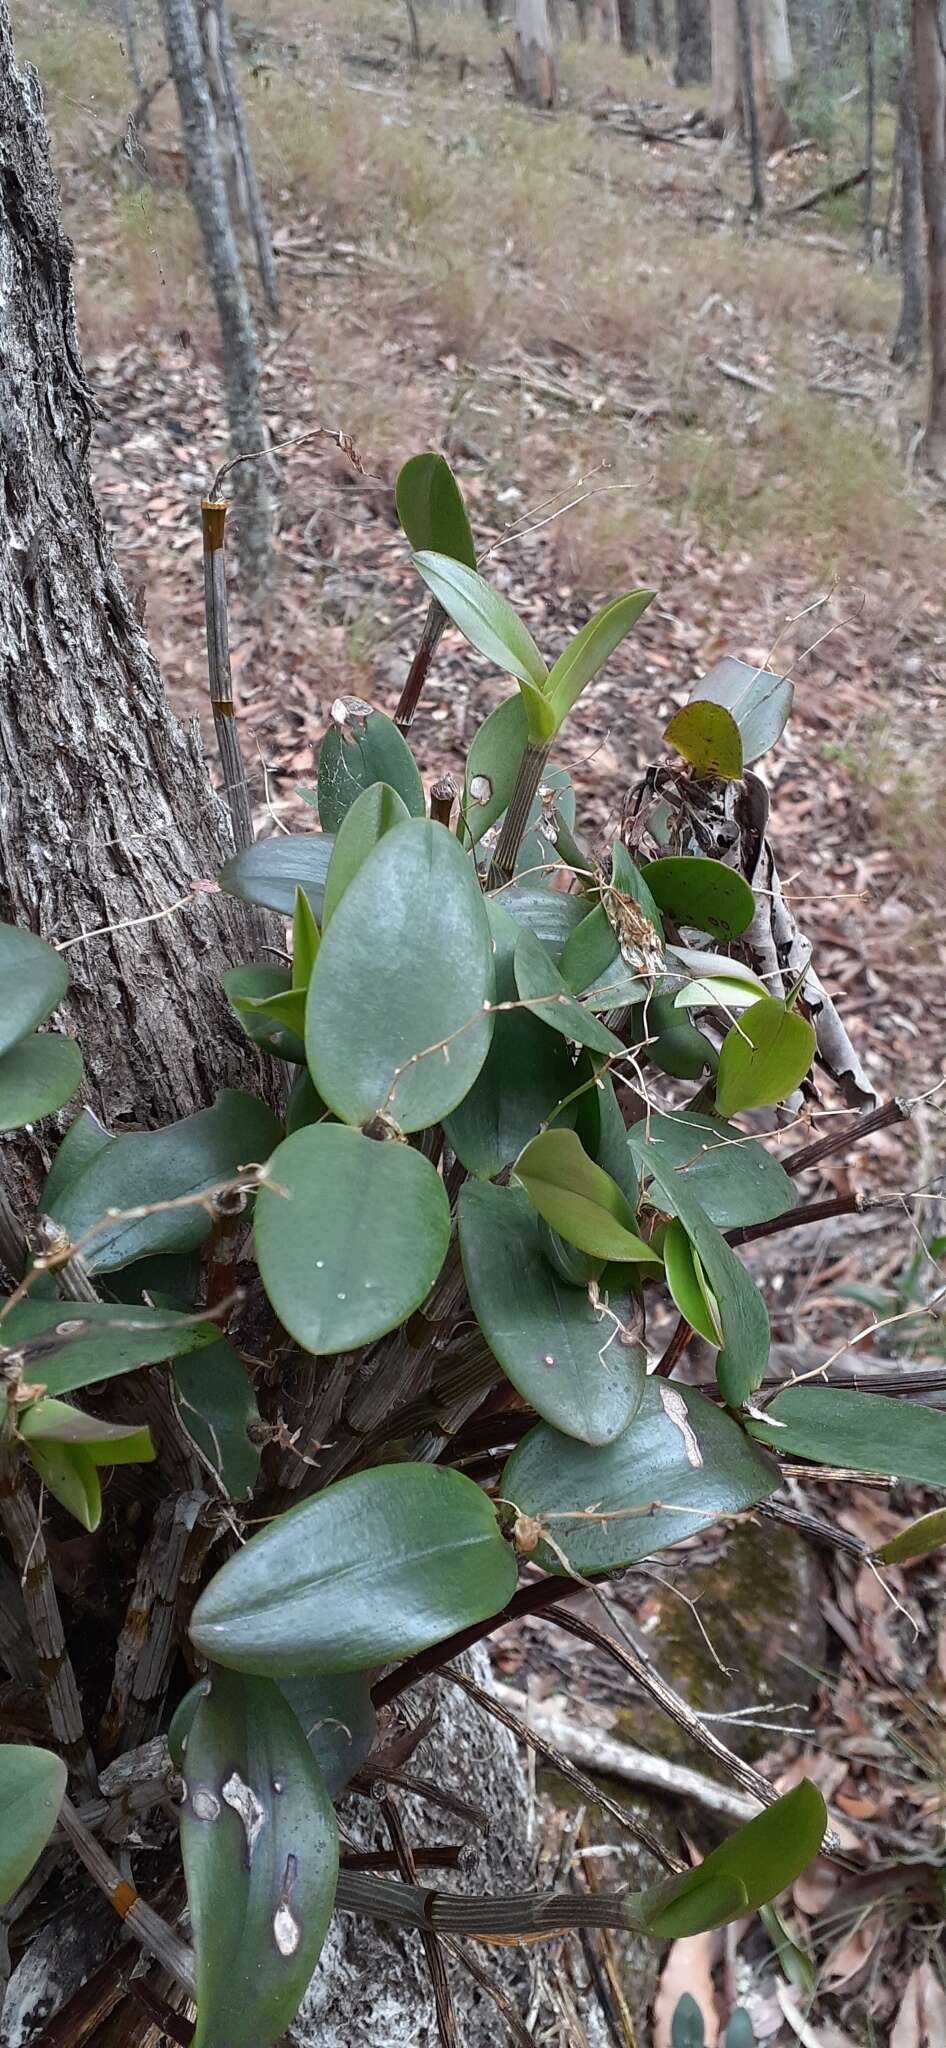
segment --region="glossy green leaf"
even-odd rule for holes
[[[610,1571],[638,1561],[725,1517],[743,1512],[774,1492],[782,1481],[776,1464],[764,1456],[730,1417],[691,1388],[650,1377],[645,1380],[640,1406],[629,1427],[614,1442],[598,1447],[580,1444],[542,1423],[525,1437],[505,1465],[498,1491],[525,1515],[547,1520],[548,1532],[573,1568],[585,1575]],[[534,1554],[534,1561],[555,1574],[567,1574],[562,1560],[543,1541]]]
[[[779,1453],[829,1465],[888,1474],[895,1478],[946,1489],[946,1414],[903,1399],[809,1383],[786,1387],[767,1410],[765,1422],[751,1422],[752,1433]]]
[[[573,1086],[573,1069],[565,1042],[560,1036],[545,1029],[534,1014],[520,1007],[495,1015],[492,1041],[485,1062],[465,1098],[443,1122],[447,1141],[468,1172],[485,1179],[493,1178],[516,1159],[522,1149],[548,1119]],[[489,901],[487,907],[494,948],[497,1005],[517,998],[513,961],[520,930],[497,902]]]
[[[816,1044],[815,1031],[806,1019],[777,1000],[766,996],[755,1004],[727,1034],[721,1047],[716,1087],[716,1102],[721,1115],[728,1116],[739,1110],[775,1104],[789,1096],[809,1071]]]
[[[474,570],[442,553],[425,550],[414,553],[415,566],[428,588],[471,645],[502,670],[529,684],[543,696],[549,672],[530,634],[509,603],[498,594]]]
[[[291,984],[293,990],[303,990],[307,988],[320,943],[320,932],[308,897],[302,888],[297,887],[295,896],[293,914]]]
[[[67,1102],[80,1085],[84,1068],[78,1044],[70,1038],[51,1033],[23,1037],[0,1058],[0,1132],[16,1129],[44,1118]]]
[[[376,782],[364,790],[351,806],[340,823],[326,881],[322,915],[324,930],[347,888],[380,840],[396,825],[405,822],[409,816],[408,809],[396,792],[385,783]]]
[[[663,943],[664,935],[661,913],[655,898],[641,872],[633,861],[627,849],[619,839],[612,843],[611,854],[611,881],[607,891],[608,898],[613,902],[615,895],[631,899],[643,913],[658,941]]]
[[[287,1136],[308,1125],[326,1120],[330,1114],[314,1086],[306,1068],[296,1076],[290,1094],[286,1112],[286,1132]]]
[[[795,687],[789,680],[730,657],[721,657],[695,686],[691,694],[692,700],[709,701],[723,706],[731,713],[740,732],[744,765],[748,766],[768,751],[781,736],[791,711]]]
[[[759,1910],[760,1918],[771,1943],[780,1967],[787,1980],[812,1998],[817,1988],[818,1976],[812,1957],[793,1940],[774,1906],[765,1903]],[[754,2048],[754,2036],[751,2029],[747,2035],[744,2028],[734,2031],[734,2023],[741,2018],[738,2011],[732,2015],[722,2048]],[[744,2021],[748,2016],[743,2012],[741,2016]]]
[[[768,1359],[769,1325],[765,1303],[751,1276],[708,1217],[684,1175],[676,1172],[658,1146],[648,1145],[640,1124],[629,1133],[628,1141],[642,1171],[650,1176],[657,1193],[650,1198],[679,1218],[701,1263],[720,1316],[725,1343],[717,1361],[717,1379],[725,1400],[732,1405],[739,1405],[760,1382]]]
[[[101,1518],[102,1505],[101,1486],[95,1462],[85,1447],[37,1439],[26,1444],[25,1448],[43,1486],[80,1525],[90,1533],[97,1528]]]
[[[305,1062],[304,1028],[305,989],[293,989],[289,972],[281,967],[266,965],[242,965],[227,971],[222,978],[223,987],[230,1003],[251,1041],[276,1056],[297,1064]]]
[[[736,938],[751,922],[756,907],[753,892],[741,874],[722,862],[711,858],[681,856],[660,858],[644,865],[643,876],[658,905],[680,926],[707,933],[720,940]]]
[[[736,1884],[744,1890],[744,1911],[753,1912],[783,1891],[818,1853],[828,1823],[823,1796],[811,1780],[803,1781],[729,1836],[694,1869],[656,1886],[643,1898],[652,1902],[648,1927],[652,1934],[674,1939],[678,1933],[694,1931],[692,1926],[681,1927],[681,1917],[690,1901],[696,1904],[703,1889],[713,1883]],[[718,1924],[716,1920],[702,1920],[703,1927]]]
[[[83,1259],[90,1273],[113,1271],[152,1253],[190,1250],[203,1242],[211,1226],[206,1209],[197,1202],[144,1216],[107,1218],[107,1213],[185,1197],[234,1176],[241,1166],[266,1160],[279,1139],[279,1124],[267,1104],[239,1091],[224,1089],[211,1107],[162,1130],[118,1136],[65,1188],[53,1213],[75,1242],[84,1238]]]
[[[273,1681],[215,1670],[207,1693],[199,1699],[185,1745],[186,1795],[181,1817],[181,1843],[195,1951],[197,2019],[194,2048],[270,2048],[292,2021],[315,1968],[333,1908],[338,1865],[338,1837],[333,1811],[316,1763],[297,1719]]]
[[[635,1215],[639,1205],[639,1180],[636,1162],[627,1143],[627,1127],[610,1077],[606,1074],[597,1077],[593,1085],[578,1100],[575,1127],[587,1152],[617,1183]],[[594,1064],[591,1055],[586,1052],[579,1058],[579,1070],[583,1072],[583,1062],[593,1072]]]
[[[912,1522],[880,1546],[874,1554],[885,1563],[897,1564],[925,1556],[946,1545],[946,1509],[939,1509],[931,1512]]]
[[[739,979],[703,977],[699,980],[687,982],[674,996],[674,1008],[683,1010],[718,1008],[731,1015],[742,1012],[757,1003],[765,992],[743,978]]]
[[[397,1142],[380,1142],[333,1123],[302,1128],[279,1146],[270,1163],[270,1184],[261,1188],[256,1203],[255,1236],[259,1270],[274,1310],[290,1334],[312,1354],[334,1353],[366,1344],[401,1323],[423,1299],[440,1270],[449,1242],[449,1204],[442,1180],[424,1155]]]
[[[298,1720],[319,1767],[329,1796],[335,1798],[346,1786],[369,1755],[375,1739],[376,1717],[371,1698],[370,1674],[361,1670],[328,1674],[309,1672],[279,1678],[277,1682]]]
[[[42,1213],[54,1213],[57,1201],[67,1183],[72,1180],[102,1151],[112,1142],[111,1134],[89,1107],[82,1107],[60,1142],[44,1185],[41,1204]]]
[[[65,996],[69,983],[69,974],[61,955],[49,944],[23,927],[0,922],[0,1055],[5,1054],[16,1042],[32,1032],[50,1016]]]
[[[688,1323],[713,1346],[720,1347],[724,1341],[718,1306],[706,1280],[701,1264],[682,1224],[675,1217],[667,1227],[661,1244],[667,1284],[676,1307]]]
[[[190,1626],[194,1644],[207,1657],[240,1669],[272,1672],[365,1670],[410,1655],[504,1608],[516,1586],[514,1553],[500,1533],[495,1510],[479,1486],[450,1468],[407,1463],[376,1467],[340,1481],[273,1522],[225,1564],[198,1600]]]
[[[511,884],[500,889],[490,900],[498,904],[522,928],[532,933],[548,953],[554,962],[558,962],[569,936],[587,913],[587,903],[579,896],[568,895],[531,884]]]
[[[573,1288],[585,1288],[592,1282],[598,1283],[608,1263],[603,1257],[597,1257],[584,1252],[556,1232],[539,1215],[538,1220],[538,1239],[541,1252],[555,1276]]]
[[[712,1045],[691,1022],[686,1012],[675,1008],[673,998],[669,996],[655,996],[647,1004],[646,1017],[642,1011],[638,1027],[631,1028],[630,1041],[646,1036],[649,1041],[646,1050],[647,1060],[674,1079],[698,1080],[708,1068],[715,1072],[717,1057]]]
[[[46,1748],[0,1743],[0,1811],[4,1820],[0,1836],[0,1907],[5,1907],[32,1870],[55,1827],[67,1780],[66,1768],[61,1759]]]
[[[554,712],[556,725],[560,725],[586,686],[601,670],[621,641],[653,599],[654,591],[637,590],[611,601],[598,611],[574,637],[551,669],[545,691]]]
[[[684,1992],[674,2010],[671,2023],[671,2048],[705,2048],[705,2028],[701,2010],[690,1993]]]
[[[665,1163],[685,1180],[713,1224],[722,1229],[769,1220],[792,1209],[798,1196],[795,1184],[775,1156],[733,1124],[686,1108],[676,1113],[653,1114],[633,1127],[638,1137],[649,1141],[652,1153],[659,1150]]]
[[[358,796],[373,783],[385,783],[397,793],[411,816],[424,817],[426,809],[423,784],[410,747],[391,719],[354,698],[339,698],[332,707],[332,722],[321,743],[318,761],[318,798],[319,818],[323,833],[335,833]]]
[[[326,831],[295,834],[278,834],[239,851],[230,858],[219,872],[217,879],[223,892],[241,901],[272,910],[288,920],[292,918],[297,887],[304,890],[317,920],[321,917],[324,886],[334,842],[334,836]]]
[[[95,1467],[154,1462],[156,1452],[147,1426],[109,1423],[56,1399],[42,1398],[31,1403],[18,1417],[18,1433],[30,1448],[37,1443],[74,1445],[87,1455]]]
[[[612,1441],[632,1420],[643,1394],[646,1359],[643,1347],[628,1334],[630,1299],[620,1288],[604,1289],[596,1305],[585,1286],[571,1285],[557,1277],[543,1254],[541,1224],[526,1196],[515,1188],[465,1184],[459,1202],[460,1245],[471,1306],[491,1350],[518,1391],[537,1413],[567,1436],[598,1444]]]
[[[240,1357],[224,1339],[198,1353],[193,1353],[175,1362],[173,1373],[174,1391],[182,1423],[220,1479],[231,1500],[243,1500],[252,1490],[259,1475],[260,1449],[248,1432],[259,1427],[260,1417],[250,1380]]]
[[[628,965],[622,957],[616,934],[603,906],[599,903],[577,925],[565,945],[559,965],[563,978],[589,1008],[596,1011],[617,1009],[640,1001],[646,996],[651,985],[646,975]]]
[[[699,774],[727,779],[739,779],[743,769],[743,753],[738,725],[730,712],[723,707],[709,702],[699,701],[689,703],[674,714],[664,732],[664,739],[681,754]]]
[[[521,758],[528,736],[528,725],[524,703],[520,694],[499,703],[481,724],[474,736],[466,762],[462,805],[465,844],[474,846],[506,810],[514,788]]]
[[[440,454],[424,452],[408,460],[400,469],[395,486],[395,502],[401,525],[413,550],[435,550],[475,569],[476,559],[475,548],[462,495],[450,466]]]
[[[515,1163],[515,1176],[526,1191],[533,1206],[553,1229],[584,1252],[610,1261],[659,1264],[658,1255],[637,1233],[635,1216],[617,1183],[588,1157],[575,1131],[567,1129],[551,1129],[540,1134],[528,1144]]]
[[[765,982],[741,961],[733,960],[726,956],[687,946],[674,945],[667,948],[667,974],[676,974],[686,968],[685,980],[689,977],[712,982],[716,980],[743,984],[756,995],[763,995],[769,993]]]
[[[624,1053],[622,1042],[575,999],[549,954],[532,931],[524,929],[517,944],[514,960],[515,978],[520,998],[548,1028],[609,1058]]]
[[[32,1384],[44,1386],[50,1396],[58,1396],[150,1364],[204,1348],[218,1341],[217,1325],[145,1306],[130,1306],[118,1303],[42,1301],[29,1297],[7,1313],[1,1326],[3,1343],[22,1352],[25,1378]]]
[[[567,833],[574,827],[576,812],[576,798],[568,771],[562,766],[552,763],[545,768],[540,786],[532,803],[516,861],[516,874],[525,882],[547,888],[561,865],[554,838],[564,828]]]
[[[493,1031],[494,968],[488,916],[472,864],[445,826],[413,819],[388,832],[350,884],[324,936],[309,988],[306,1031],[309,1070],[320,1094],[341,1119],[363,1125],[381,1111],[407,1133],[438,1122],[465,1097],[485,1061]]]
[[[734,2009],[727,2024],[721,2048],[755,2048],[755,2033],[750,2015],[744,2007]],[[763,1908],[762,1913],[771,1909]],[[814,1990],[814,1982],[810,1989]]]

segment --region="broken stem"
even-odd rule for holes
[[[797,1207],[763,1221],[727,1230],[724,1235],[731,1246],[742,1245],[799,1227],[814,1224],[837,1217],[862,1213],[873,1204],[861,1195],[853,1193]]]
[[[912,1111],[910,1103],[904,1099],[894,1098],[888,1103],[866,1114],[840,1133],[836,1132],[794,1152],[784,1163],[786,1172],[793,1176],[846,1149],[868,1135],[910,1118]]]
[[[551,741],[538,742],[527,740],[520,762],[516,783],[505,816],[489,872],[487,887],[492,890],[508,884],[515,874],[516,861],[536,794],[540,786],[551,748]]]
[[[420,642],[409,669],[395,713],[395,725],[402,734],[406,734],[411,726],[432,659],[448,620],[447,614],[435,598],[431,598]]]
[[[224,541],[227,501],[206,498],[201,501],[204,572],[204,594],[210,699],[223,775],[224,790],[230,814],[235,847],[239,851],[253,845],[255,837],[249,789],[239,743],[233,700],[229,642]]]
[[[195,1987],[194,1960],[192,1951],[139,1895],[82,1820],[68,1798],[64,1798],[59,1813],[59,1825],[87,1870],[140,1946],[160,1963],[191,1993]]]
[[[430,795],[430,819],[449,827],[453,806],[456,796],[456,786],[451,776],[447,775],[432,784]]]

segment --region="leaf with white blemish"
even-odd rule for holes
[[[318,1959],[333,1906],[338,1863],[338,1839],[332,1806],[304,1730],[274,1681],[214,1668],[208,1690],[198,1699],[184,1747],[185,1800],[181,1818],[182,1848],[195,1949],[198,2016],[193,2048],[269,2048],[291,2023]]]

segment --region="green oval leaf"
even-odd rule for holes
[[[476,845],[485,833],[505,812],[513,792],[523,751],[528,737],[528,724],[523,698],[517,695],[503,700],[485,719],[474,736],[466,762],[462,806],[465,840],[468,845]]]
[[[673,2013],[671,2025],[671,2048],[705,2048],[705,2027],[701,2011],[691,1994],[685,1992],[678,2001]]]
[[[241,901],[273,910],[288,921],[293,915],[297,887],[304,890],[317,920],[321,917],[324,886],[334,842],[333,835],[325,831],[298,834],[279,834],[269,839],[257,842],[233,855],[218,873],[217,880],[223,892]]]
[[[515,979],[520,998],[548,1028],[609,1058],[622,1055],[625,1049],[620,1040],[576,1000],[542,944],[532,931],[524,929],[518,941],[514,958]]]
[[[149,1430],[146,1426],[108,1423],[57,1399],[44,1398],[33,1402],[19,1416],[18,1431],[23,1441],[32,1447],[36,1442],[74,1445],[87,1455],[95,1467],[153,1462],[156,1454]]]
[[[514,1591],[517,1573],[513,1552],[500,1533],[494,1507],[476,1484],[449,1468],[406,1464],[377,1467],[343,1480],[274,1521],[222,1567],[196,1604],[190,1631],[196,1647],[208,1657],[237,1669],[279,1672],[363,1670],[411,1655],[504,1608]]]
[[[332,706],[332,722],[321,743],[318,761],[318,804],[320,824],[324,833],[335,833],[359,795],[374,783],[385,783],[398,794],[410,815],[423,818],[426,808],[422,781],[410,747],[391,719],[355,698],[338,698]]]
[[[83,1259],[90,1273],[114,1271],[148,1254],[190,1250],[203,1242],[212,1226],[205,1208],[197,1203],[142,1216],[107,1217],[108,1210],[125,1211],[187,1196],[234,1176],[241,1166],[266,1160],[279,1139],[280,1127],[268,1105],[241,1091],[223,1089],[211,1107],[162,1130],[116,1136],[63,1191],[53,1212],[74,1243],[83,1237]]]
[[[102,1504],[101,1487],[95,1463],[85,1448],[39,1439],[25,1444],[26,1451],[44,1487],[82,1527],[91,1532],[97,1528],[101,1518]]]
[[[375,1739],[376,1715],[371,1699],[370,1674],[360,1671],[330,1674],[308,1672],[282,1677],[276,1681],[296,1716],[319,1767],[329,1795],[334,1799],[347,1785],[369,1755]]]
[[[899,1398],[874,1395],[827,1385],[802,1384],[785,1388],[766,1411],[766,1420],[751,1422],[752,1433],[779,1453],[860,1470],[884,1473],[896,1478],[946,1489],[946,1414]]]
[[[293,990],[290,971],[279,967],[263,965],[241,965],[227,971],[221,980],[229,1002],[251,1041],[278,1057],[297,1064],[305,1062],[304,1030],[305,990]]]
[[[6,1905],[26,1879],[53,1832],[66,1788],[67,1770],[60,1758],[45,1748],[14,1744],[0,1744],[0,1811],[4,1815],[0,1839],[0,1908]]]
[[[631,1424],[615,1441],[599,1448],[581,1444],[542,1424],[524,1438],[507,1462],[498,1493],[526,1515],[547,1520],[548,1532],[573,1569],[586,1576],[623,1567],[677,1542],[725,1516],[741,1513],[775,1491],[781,1482],[777,1465],[763,1455],[731,1418],[692,1389],[647,1378],[640,1405]],[[567,1575],[566,1567],[549,1545],[541,1542],[533,1560],[554,1574]]]
[[[270,1163],[270,1184],[259,1189],[255,1223],[257,1259],[266,1291],[282,1323],[298,1343],[314,1354],[334,1353],[365,1344],[399,1325],[418,1306],[437,1276],[449,1243],[449,1204],[443,1184],[432,1164],[420,1153],[395,1142],[380,1142],[338,1125],[326,1124],[304,1127],[278,1147]]]
[[[693,1248],[682,1224],[675,1217],[667,1227],[662,1244],[662,1248],[667,1284],[676,1307],[688,1323],[713,1346],[720,1347],[724,1341],[718,1306],[707,1283],[697,1254]]]
[[[619,1186],[587,1156],[575,1131],[567,1129],[546,1130],[529,1143],[515,1163],[515,1174],[536,1210],[556,1232],[583,1251],[609,1261],[659,1264],[658,1254],[636,1234],[636,1218]]]
[[[875,1556],[881,1561],[894,1564],[909,1561],[929,1554],[946,1544],[946,1509],[937,1509],[919,1518],[900,1530],[877,1549]]]
[[[767,669],[758,669],[731,657],[721,657],[695,686],[691,694],[692,701],[708,701],[724,706],[732,715],[739,730],[744,765],[751,765],[774,745],[784,729],[792,708],[794,686],[787,678],[779,677]]]
[[[495,1015],[492,1041],[484,1064],[465,1098],[443,1122],[448,1143],[469,1173],[489,1180],[514,1161],[528,1141],[549,1118],[573,1085],[573,1069],[564,1039],[544,1029],[533,1013],[518,1007]],[[495,901],[486,905],[495,950],[496,1004],[517,998],[513,963],[519,928]]]
[[[502,888],[489,900],[498,904],[517,925],[533,934],[554,961],[558,962],[570,934],[586,915],[588,905],[582,898],[550,890],[543,887],[516,883]]]
[[[694,767],[698,774],[737,780],[743,772],[743,755],[739,729],[731,713],[723,707],[709,702],[698,701],[689,703],[674,714],[664,732],[664,738]]]
[[[44,1185],[41,1203],[42,1213],[54,1213],[58,1199],[67,1182],[72,1180],[102,1151],[112,1142],[111,1134],[92,1111],[83,1106],[60,1142]]]
[[[627,1292],[603,1290],[597,1305],[586,1288],[560,1280],[542,1253],[541,1224],[526,1197],[516,1189],[468,1184],[461,1191],[458,1214],[462,1259],[471,1305],[488,1344],[514,1386],[536,1412],[564,1434],[591,1443],[608,1443],[629,1424],[642,1397],[647,1356],[627,1331],[631,1303]]]
[[[380,840],[397,824],[405,822],[409,815],[407,808],[396,792],[386,784],[378,782],[366,788],[351,806],[340,823],[326,881],[322,914],[324,930],[347,888]]]
[[[627,964],[620,952],[617,936],[603,906],[598,903],[574,930],[567,941],[559,963],[562,977],[590,1009],[607,1011],[644,1000],[651,985],[647,976]]]
[[[728,1116],[739,1110],[776,1104],[790,1095],[809,1071],[816,1046],[815,1030],[807,1020],[781,1002],[767,996],[756,1003],[727,1034],[720,1051],[715,1100],[721,1115]]]
[[[471,863],[450,833],[440,824],[413,820],[388,831],[349,886],[323,938],[309,988],[306,1022],[307,1059],[316,1088],[338,1117],[362,1125],[382,1111],[406,1133],[434,1124],[463,1100],[484,1063],[492,1037],[493,959],[487,911]]]
[[[476,572],[442,553],[425,550],[414,553],[415,566],[429,590],[470,643],[503,671],[530,685],[543,697],[547,685],[548,670],[531,635],[508,602],[496,593]]]
[[[98,1302],[75,1304],[30,1298],[22,1301],[3,1317],[2,1342],[23,1355],[25,1376],[31,1384],[42,1384],[51,1396],[61,1395],[141,1367],[212,1345],[220,1338],[216,1325],[150,1307]]]
[[[555,715],[556,726],[560,725],[586,686],[600,671],[621,641],[653,599],[655,592],[641,589],[612,600],[597,612],[573,638],[550,671],[545,691]]]
[[[665,1164],[684,1179],[712,1223],[722,1229],[769,1220],[792,1209],[798,1196],[795,1184],[776,1158],[759,1142],[750,1138],[735,1125],[686,1108],[676,1113],[652,1114],[634,1127],[637,1137],[650,1143],[651,1157],[659,1150]]]
[[[682,856],[661,858],[647,863],[642,872],[655,901],[678,925],[705,932],[720,940],[736,938],[751,922],[756,907],[753,892],[741,874],[721,861],[707,858]]]
[[[195,1950],[197,2011],[196,2048],[270,2048],[294,2018],[319,1956],[333,1907],[338,1865],[338,1837],[333,1811],[316,1763],[297,1720],[275,1682],[215,1670],[208,1690],[199,1698],[185,1744],[186,1795],[181,1818],[181,1842]]]
[[[400,469],[395,486],[395,503],[401,525],[413,550],[435,550],[475,569],[476,560],[475,547],[462,495],[450,466],[442,456],[433,452],[425,452],[408,459]]]
[[[69,986],[69,974],[61,955],[50,945],[23,927],[0,922],[0,1055],[5,1054],[16,1042],[32,1032],[47,1019],[63,999]]]
[[[732,1834],[692,1870],[660,1884],[637,1898],[644,1906],[650,1933],[672,1939],[680,1933],[696,1931],[689,1921],[682,1927],[681,1917],[690,1901],[696,1904],[703,1889],[715,1883],[733,1883],[744,1890],[744,1911],[753,1912],[783,1891],[818,1853],[828,1824],[824,1798],[812,1781],[806,1779]],[[699,1926],[714,1926],[718,1921],[701,1919]]]
[[[83,1065],[79,1047],[72,1039],[51,1033],[22,1038],[0,1058],[0,1131],[15,1129],[37,1121],[63,1106],[77,1090],[82,1081]]]
[[[205,1349],[178,1360],[173,1367],[174,1392],[183,1425],[217,1474],[231,1500],[245,1499],[252,1490],[259,1475],[260,1449],[248,1433],[261,1420],[250,1380],[240,1357],[225,1339]]]
[[[631,1043],[636,1036],[647,1037],[647,1059],[660,1070],[673,1078],[698,1080],[708,1067],[715,1072],[717,1056],[710,1042],[691,1022],[686,1012],[675,1008],[673,998],[668,996],[654,996],[647,1006],[646,1027],[642,1011],[640,1027],[631,1029]]]

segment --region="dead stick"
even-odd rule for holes
[[[431,598],[420,642],[409,669],[395,713],[395,723],[401,734],[406,734],[411,726],[432,659],[448,621],[448,616],[436,599]]]
[[[845,1150],[861,1139],[883,1129],[909,1119],[912,1113],[910,1102],[900,1098],[896,1098],[863,1116],[841,1132],[835,1132],[795,1151],[785,1162],[785,1170],[792,1176],[819,1164],[825,1159]]]
[[[204,572],[204,594],[210,699],[224,780],[224,792],[230,812],[235,848],[240,851],[252,845],[255,837],[249,789],[239,743],[233,700],[229,642],[224,541],[227,501],[205,498],[201,502]]]
[[[193,1992],[195,1985],[193,1952],[138,1894],[84,1823],[67,1797],[60,1808],[59,1825],[80,1859],[115,1911],[142,1948],[159,1962],[188,1990]]]
[[[867,166],[863,165],[857,170],[841,179],[834,180],[810,191],[799,199],[777,209],[774,218],[779,219],[814,209],[826,200],[844,193],[860,185],[867,177]]]

